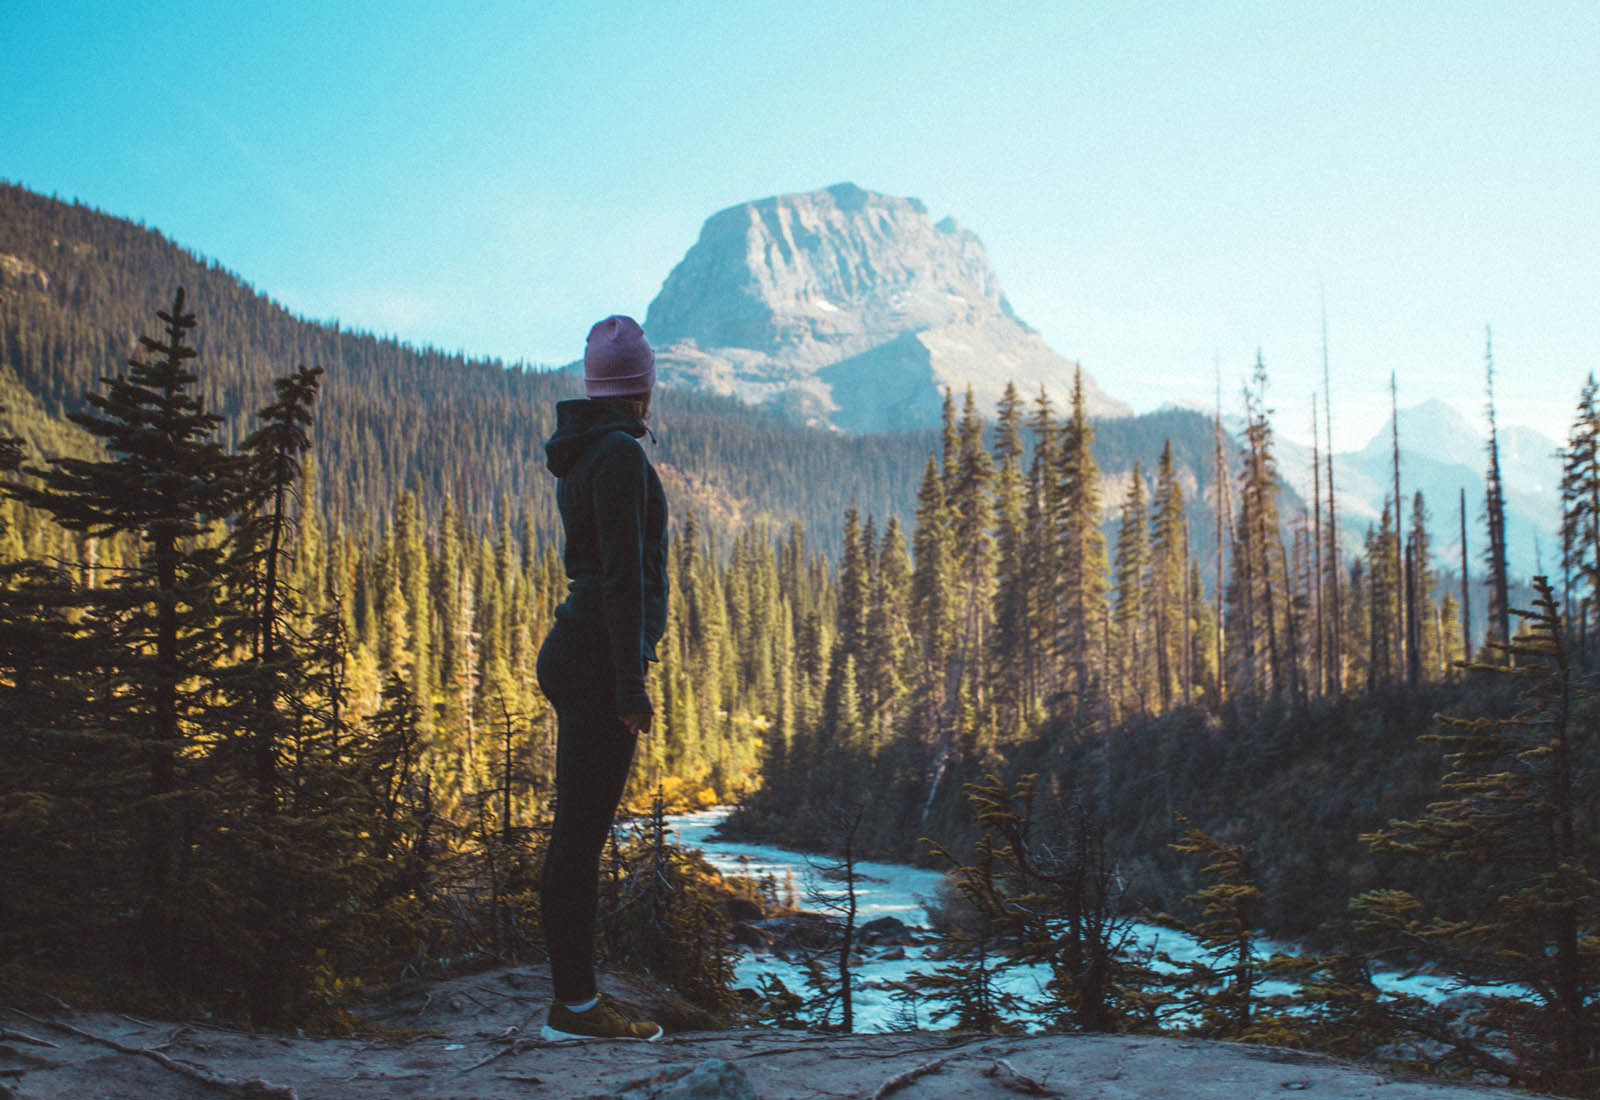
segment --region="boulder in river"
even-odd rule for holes
[[[765,914],[763,908],[756,902],[746,898],[735,896],[729,896],[726,901],[726,909],[730,920],[734,922],[750,922],[762,919]]]
[[[770,945],[770,934],[764,930],[746,922],[740,921],[732,925],[730,929],[731,938],[736,942],[755,951],[766,951]]]
[[[909,944],[913,939],[910,928],[897,918],[892,916],[883,916],[867,922],[859,928],[863,937],[873,937],[865,942],[885,944]]]

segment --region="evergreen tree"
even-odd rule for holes
[[[1057,564],[1060,550],[1054,526],[1059,509],[1060,484],[1055,474],[1060,446],[1060,433],[1047,392],[1041,387],[1029,425],[1033,440],[1033,456],[1027,478],[1020,588],[1023,596],[1021,640],[1025,705],[1030,715],[1037,714],[1046,700],[1047,686],[1053,682],[1058,655],[1056,631],[1058,608]]]
[[[932,850],[950,865],[954,889],[977,916],[972,927],[958,928],[954,937],[957,962],[930,975],[913,976],[913,986],[955,997],[958,1017],[970,1026],[992,1031],[1008,1030],[1019,1002],[1004,995],[994,982],[1005,969],[1018,964],[1046,965],[1051,973],[1042,1003],[1032,1006],[1059,1028],[1099,1032],[1134,1026],[1149,1008],[1143,987],[1147,976],[1129,949],[1130,919],[1122,909],[1123,884],[1108,855],[1103,835],[1076,799],[1053,814],[1038,810],[1040,776],[1029,774],[1011,786],[992,774],[965,786],[966,797],[980,833],[972,862],[963,862],[935,843]]]
[[[1259,351],[1250,383],[1245,389],[1246,439],[1234,549],[1231,591],[1234,607],[1229,621],[1239,624],[1227,632],[1239,673],[1239,687],[1245,694],[1261,698],[1295,686],[1285,677],[1287,640],[1284,618],[1287,577],[1282,563],[1277,500],[1278,479],[1268,410],[1265,406],[1266,369]]]
[[[1436,624],[1439,616],[1433,597],[1439,580],[1432,564],[1432,539],[1429,529],[1431,517],[1421,490],[1414,493],[1411,516],[1411,531],[1407,545],[1408,567],[1408,592],[1411,609],[1408,613],[1407,622],[1413,636],[1408,652],[1415,667],[1414,684],[1420,680],[1441,678],[1443,669],[1442,642]]]
[[[186,861],[181,861],[183,836],[199,812],[199,796],[189,772],[194,747],[202,741],[203,692],[219,657],[215,648],[220,568],[212,524],[228,515],[239,491],[239,464],[225,453],[216,438],[221,418],[205,410],[191,363],[197,355],[187,338],[197,322],[180,287],[170,307],[157,313],[165,328],[164,339],[141,337],[141,346],[155,357],[130,360],[128,373],[103,380],[104,391],[85,396],[92,411],[74,414],[72,420],[104,443],[109,457],[99,460],[60,458],[47,468],[28,468],[40,484],[7,486],[16,498],[49,514],[56,522],[93,540],[136,535],[142,547],[138,562],[123,569],[93,597],[94,642],[111,679],[99,703],[109,727],[145,764],[147,782],[136,812],[139,823],[138,883],[134,894],[145,955],[163,979],[176,983],[187,963],[177,931],[187,909]]]
[[[1486,493],[1485,512],[1488,539],[1487,560],[1489,575],[1486,582],[1489,588],[1488,613],[1490,640],[1504,643],[1510,640],[1510,617],[1504,488],[1501,475],[1494,395],[1494,369],[1491,334],[1486,329],[1486,411],[1489,427],[1487,445],[1488,465],[1485,480]]]
[[[1135,462],[1127,493],[1124,498],[1115,555],[1116,603],[1114,616],[1116,657],[1113,663],[1117,680],[1116,689],[1122,709],[1126,712],[1143,713],[1150,709],[1148,662],[1150,645],[1147,622],[1149,611],[1146,595],[1146,580],[1150,559],[1146,530],[1145,500],[1143,478],[1139,463]]]
[[[891,516],[881,541],[877,556],[879,566],[874,580],[872,606],[866,634],[867,648],[863,667],[873,702],[873,712],[868,718],[877,728],[880,739],[895,724],[901,699],[915,681],[911,619],[912,564],[897,517]]]
[[[994,507],[991,492],[993,461],[982,440],[982,423],[969,385],[965,398],[958,436],[957,465],[948,503],[951,516],[954,556],[953,565],[958,587],[959,643],[956,656],[959,668],[956,675],[973,685],[976,706],[983,708],[988,677],[985,665],[988,625],[992,609],[995,570]]]
[[[1372,890],[1355,903],[1367,924],[1408,949],[1421,949],[1466,983],[1512,986],[1530,995],[1485,994],[1451,1022],[1456,1062],[1502,1074],[1524,1087],[1571,1089],[1592,1086],[1596,1065],[1593,1034],[1594,992],[1600,979],[1600,949],[1590,932],[1600,917],[1600,854],[1595,850],[1582,788],[1584,761],[1595,750],[1588,726],[1577,718],[1591,702],[1573,674],[1554,592],[1545,578],[1536,576],[1534,610],[1519,613],[1529,630],[1506,648],[1520,667],[1498,671],[1523,681],[1523,708],[1510,718],[1442,717],[1442,730],[1423,737],[1445,747],[1447,769],[1438,798],[1418,820],[1397,821],[1362,838],[1377,852],[1402,853],[1473,871],[1463,913],[1430,913],[1419,898],[1404,890]],[[1482,1028],[1507,1040],[1485,1045],[1472,1037]]]
[[[1098,466],[1092,454],[1094,431],[1087,418],[1080,370],[1075,375],[1071,412],[1063,430],[1058,458],[1059,510],[1053,528],[1059,543],[1058,573],[1061,649],[1069,677],[1065,690],[1079,713],[1101,702],[1104,689],[1094,671],[1100,668],[1108,617],[1107,594],[1107,556],[1104,536],[1100,528],[1101,514]]]
[[[1251,854],[1244,846],[1227,843],[1201,830],[1179,814],[1184,837],[1171,845],[1178,853],[1197,854],[1210,861],[1201,872],[1213,880],[1188,898],[1200,910],[1201,919],[1192,925],[1163,914],[1157,922],[1194,936],[1203,951],[1200,959],[1182,960],[1166,955],[1160,957],[1171,969],[1169,979],[1176,993],[1174,1007],[1194,1019],[1193,1029],[1197,1034],[1239,1039],[1262,1027],[1258,1016],[1262,999],[1257,990],[1263,979],[1265,966],[1256,937],[1256,910],[1262,894],[1255,882]]]
[[[250,708],[242,725],[251,741],[249,768],[264,810],[277,809],[279,761],[285,729],[285,703],[292,697],[293,679],[300,663],[292,650],[292,636],[286,637],[297,594],[287,582],[295,560],[296,506],[304,457],[310,445],[309,431],[322,373],[320,368],[303,368],[276,383],[277,399],[258,413],[261,424],[241,445],[245,460],[228,565],[235,591],[234,603],[246,613],[241,632],[249,660],[230,672],[230,678],[244,680]]]
[[[1378,528],[1369,528],[1364,549],[1367,583],[1365,594],[1366,685],[1369,693],[1390,681],[1394,673],[1395,638],[1398,627],[1396,612],[1400,605],[1399,579],[1394,572],[1392,547],[1396,539],[1391,502],[1386,500]]]
[[[950,679],[959,608],[956,593],[954,534],[941,476],[930,454],[919,494],[914,546],[915,562],[911,584],[911,609],[913,632],[921,647],[919,690],[925,703],[921,723],[933,741],[933,754],[927,775],[923,819],[927,815],[948,762],[953,733],[951,708],[958,685]]]
[[[1591,624],[1600,621],[1600,407],[1596,406],[1600,388],[1591,372],[1581,392],[1574,420],[1562,453],[1563,469],[1561,486],[1562,516],[1561,528],[1565,615],[1570,628],[1577,633],[1580,650],[1586,657],[1596,632]]]
[[[1009,381],[998,409],[995,448],[998,470],[995,482],[996,540],[996,586],[993,613],[991,692],[1002,729],[1013,735],[1021,731],[1028,710],[1027,685],[1027,637],[1031,596],[1025,571],[1026,545],[1026,494],[1022,471],[1021,400],[1014,383]]]
[[[1170,439],[1165,441],[1158,465],[1156,487],[1150,513],[1150,566],[1147,605],[1149,609],[1154,654],[1157,701],[1162,712],[1172,709],[1176,685],[1186,684],[1190,630],[1185,588],[1188,583],[1187,524],[1182,487],[1175,472]]]
[[[844,666],[848,662],[855,666],[861,661],[867,649],[867,631],[872,580],[867,565],[868,551],[864,546],[859,514],[853,503],[845,515],[844,541],[838,576],[836,635],[828,683],[827,723],[838,737],[846,721],[840,709],[840,693],[843,687]],[[860,714],[852,714],[848,720],[853,733]],[[856,693],[857,685],[852,682],[849,690]]]

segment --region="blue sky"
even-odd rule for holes
[[[0,176],[140,220],[231,268],[299,313],[474,353],[555,364],[578,356],[589,323],[612,310],[642,314],[711,212],[748,199],[847,181],[919,199],[980,234],[1017,313],[1134,407],[1211,399],[1216,363],[1231,405],[1259,346],[1268,362],[1281,432],[1305,437],[1321,368],[1320,299],[1327,301],[1340,446],[1357,446],[1385,421],[1389,370],[1398,371],[1402,405],[1440,396],[1479,418],[1485,323],[1494,325],[1502,418],[1562,435],[1584,375],[1600,361],[1600,6],[1584,3],[850,3],[166,3],[6,0],[0,17]]]

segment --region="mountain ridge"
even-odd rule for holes
[[[706,219],[698,238],[666,278],[646,314],[645,330],[655,345],[663,381],[736,396],[750,404],[774,407],[812,423],[861,432],[937,426],[942,389],[971,389],[982,408],[993,408],[1008,378],[1030,397],[1042,386],[1065,408],[1078,367],[1049,348],[1038,333],[1014,314],[978,236],[948,216],[935,223],[921,201],[868,191],[848,182],[814,191],[770,196],[725,208]],[[1082,379],[1088,412],[1100,418],[1131,415],[1127,406],[1107,395],[1085,371]]]

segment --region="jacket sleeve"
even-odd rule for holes
[[[647,463],[637,444],[631,438],[610,447],[598,463],[592,482],[592,503],[600,555],[603,613],[615,677],[615,701],[618,714],[654,713],[645,688],[645,537],[647,498]]]

